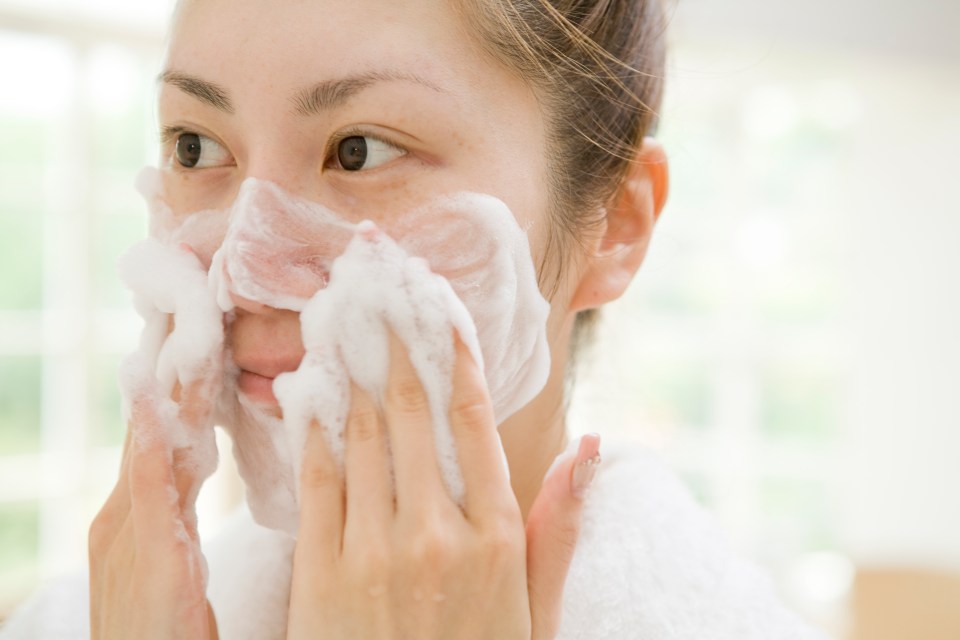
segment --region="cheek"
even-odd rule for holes
[[[162,197],[160,202],[152,202],[148,195],[152,234],[173,245],[187,244],[198,257],[205,267],[209,269],[213,255],[223,242],[227,232],[230,203],[236,195],[227,188],[220,189],[221,193],[209,194],[206,188],[198,188],[196,177],[176,175],[172,170],[159,171]]]
[[[389,227],[399,221],[398,214],[418,209],[438,198],[448,194],[465,191],[474,192],[486,192],[469,172],[452,170],[448,167],[421,166],[414,171],[396,171],[370,178],[338,175],[329,175],[323,189],[315,199],[353,223],[368,218],[382,227]]]
[[[187,244],[197,256],[206,270],[210,270],[213,256],[222,244],[225,234],[226,222],[219,219],[213,219],[213,214],[207,219],[202,221],[206,225],[191,225],[182,227],[179,234],[179,243]]]
[[[226,208],[232,203],[236,196],[238,188],[236,181],[235,169],[231,167],[221,167],[192,172],[183,172],[168,168],[160,169],[163,197],[176,216],[184,216],[193,212],[209,209]]]
[[[527,232],[527,236],[529,241],[531,254],[535,267],[539,272],[544,269],[543,265],[551,254],[556,252],[556,247],[551,247],[550,234],[550,224],[545,215],[538,216],[534,222],[528,223]],[[518,219],[518,223],[523,228],[523,222]]]

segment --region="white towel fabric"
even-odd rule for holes
[[[826,640],[827,635],[807,625],[779,601],[771,581],[761,569],[733,555],[714,519],[700,507],[677,478],[654,453],[639,446],[603,444],[603,460],[585,506],[583,527],[565,590],[560,640]],[[284,637],[293,542],[286,534],[262,528],[243,511],[217,536],[203,545],[210,569],[209,597],[216,613],[221,638],[225,640],[268,640]],[[87,577],[78,575],[48,585],[18,610],[0,632],[1,640],[73,640],[87,637]]]

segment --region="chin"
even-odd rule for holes
[[[281,409],[275,400],[271,402],[252,398],[237,389],[238,370],[234,370],[233,375],[229,377],[218,407],[216,422],[231,438],[233,455],[246,489],[246,500],[254,520],[262,526],[296,535],[299,519],[298,489],[293,458],[283,421]]]

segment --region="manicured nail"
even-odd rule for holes
[[[572,476],[572,492],[575,497],[582,498],[592,483],[601,460],[599,452],[600,436],[595,433],[585,435],[581,438]]]

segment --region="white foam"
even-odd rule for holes
[[[463,502],[464,489],[448,419],[455,355],[454,328],[479,364],[483,362],[474,326],[464,306],[445,279],[430,272],[425,260],[409,256],[370,221],[361,224],[345,252],[332,263],[328,286],[312,296],[302,312],[301,325],[306,354],[298,370],[278,376],[273,387],[283,409],[292,451],[301,451],[312,419],[324,426],[335,456],[342,464],[345,422],[349,411],[351,378],[383,407],[389,368],[389,332],[393,331],[409,351],[410,358],[428,398],[439,465],[447,488],[454,500]]]
[[[124,283],[134,294],[135,305],[143,316],[147,326],[142,336],[141,349],[151,357],[156,369],[162,392],[169,396],[177,380],[187,385],[206,373],[214,365],[209,361],[222,352],[224,334],[222,313],[209,294],[206,271],[195,254],[186,247],[165,245],[154,239],[148,238],[134,245],[121,256],[118,266],[120,276]],[[174,321],[169,334],[167,324],[170,315]]]
[[[528,240],[507,205],[490,195],[460,193],[435,199],[427,205],[411,211],[382,215],[373,221],[409,255],[427,259],[431,271],[446,278],[466,308],[477,329],[485,371],[498,425],[527,403],[542,389],[549,372],[549,349],[544,328],[550,307],[539,292]],[[230,214],[230,224],[223,243],[213,260],[210,277],[224,311],[232,308],[227,292],[276,308],[302,311],[312,295],[327,285],[333,260],[343,253],[358,227],[322,205],[288,193],[274,183],[249,177],[241,186]],[[216,217],[208,210],[203,216]]]
[[[200,265],[210,265],[209,286],[199,293],[196,266],[166,253],[169,269],[158,271],[167,282],[187,278],[206,319],[216,304],[225,312],[232,308],[231,293],[272,307],[300,311],[305,357],[297,371],[278,377],[273,387],[283,409],[285,423],[236,391],[236,369],[226,354],[228,372],[219,388],[217,420],[233,437],[235,458],[246,483],[251,511],[261,524],[294,532],[298,516],[297,494],[300,455],[306,428],[314,418],[324,425],[336,455],[342,461],[342,433],[349,405],[349,379],[382,400],[387,372],[387,326],[403,341],[430,400],[440,465],[451,495],[462,500],[463,489],[447,418],[454,358],[453,333],[455,328],[484,371],[498,425],[540,392],[549,374],[549,351],[544,330],[550,307],[538,290],[527,237],[506,205],[492,196],[466,193],[440,198],[417,210],[402,212],[375,212],[375,221],[358,225],[324,206],[288,193],[274,183],[248,177],[231,208],[175,215],[164,201],[159,173],[144,171],[138,185],[151,207],[151,234],[167,248],[185,241],[193,248]],[[168,310],[147,318],[143,341],[167,350],[162,363],[164,379],[188,376],[205,339],[215,343],[214,335],[189,330],[171,346],[162,323]],[[153,277],[128,278],[134,291],[149,291],[163,309],[177,308],[184,295],[165,305],[163,284]]]

